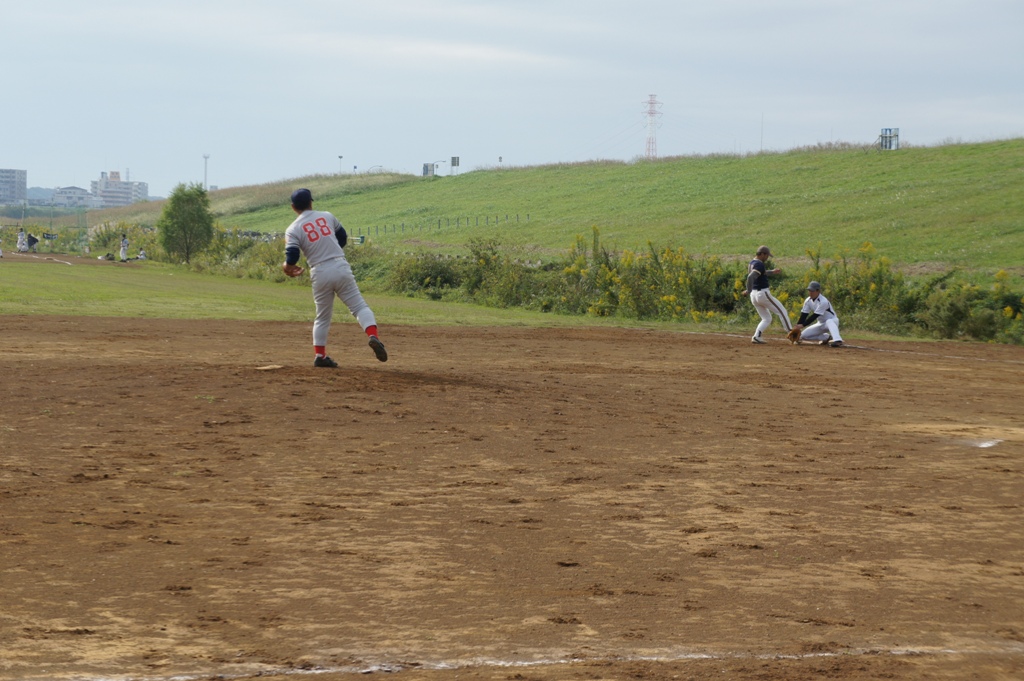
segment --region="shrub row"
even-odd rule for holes
[[[725,262],[714,256],[691,254],[681,247],[649,247],[643,252],[609,250],[601,241],[596,227],[590,240],[580,236],[564,255],[542,265],[524,260],[495,237],[469,240],[466,257],[452,258],[431,253],[397,254],[384,251],[369,242],[345,250],[363,288],[498,307],[519,307],[555,313],[733,325],[748,324],[755,317],[752,306],[740,296],[746,273],[745,262]],[[796,319],[809,281],[819,280],[845,326],[896,335],[920,334],[949,339],[965,338],[1024,345],[1024,292],[1015,287],[1006,271],[998,272],[993,285],[983,286],[956,269],[927,278],[909,279],[867,242],[855,251],[825,257],[821,245],[807,250],[811,266],[802,272],[788,271],[772,280],[773,292]],[[280,238],[258,237],[217,226],[210,247],[189,264],[193,271],[282,282],[287,279],[280,269],[284,246]],[[119,222],[91,228],[87,236],[79,230],[59,230],[60,240],[39,245],[55,252],[81,252],[87,242],[93,255],[118,251],[121,234],[129,235],[132,256],[144,247],[151,260],[167,260],[153,229]]]
[[[520,307],[558,313],[720,324],[747,324],[754,315],[752,306],[740,295],[745,283],[746,262],[724,262],[716,256],[694,255],[681,248],[648,246],[647,252],[614,252],[603,246],[596,228],[590,242],[579,236],[565,257],[543,266],[522,263],[493,239],[471,240],[468,259],[452,259],[425,252],[392,257],[382,289],[437,299],[463,300],[496,307]],[[853,253],[843,253],[824,259],[821,246],[807,250],[812,266],[801,273],[788,272],[773,281],[773,291],[796,320],[810,281],[819,280],[845,326],[897,335],[921,334],[949,339],[966,338],[1024,345],[1024,292],[1013,288],[1007,272],[997,273],[995,286],[983,287],[954,270],[933,277],[911,281],[867,243]]]

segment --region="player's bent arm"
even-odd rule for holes
[[[300,267],[297,264],[299,257],[299,247],[288,247],[286,250],[286,259],[282,266],[282,270],[288,277],[296,277],[302,274],[304,270]]]
[[[754,284],[760,275],[757,271],[752,269],[748,274],[746,281],[745,290],[752,293]]]

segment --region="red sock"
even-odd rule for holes
[[[325,346],[314,346],[315,354],[319,356],[326,356],[326,353]]]
[[[377,336],[378,334],[377,325],[371,325],[365,329],[365,333],[369,336]]]

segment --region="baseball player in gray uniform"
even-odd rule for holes
[[[800,340],[813,341],[818,341],[821,346],[827,344],[832,347],[842,347],[843,341],[839,332],[839,322],[829,300],[820,293],[821,289],[820,283],[812,280],[807,287],[808,295],[803,304],[796,327],[801,329]]]
[[[384,363],[388,358],[386,350],[379,338],[374,314],[362,296],[343,250],[347,240],[347,233],[334,215],[328,212],[312,210],[312,196],[309,189],[301,188],[291,194],[292,208],[298,216],[285,232],[286,259],[282,267],[286,275],[293,277],[301,275],[304,269],[297,265],[301,251],[305,256],[309,266],[316,311],[316,316],[313,328],[314,367],[335,368],[339,365],[326,354],[326,345],[332,318],[335,295],[343,301],[369,338],[369,345],[378,360]]]
[[[760,246],[757,250],[754,259],[749,262],[746,286],[741,295],[749,294],[751,302],[761,319],[751,340],[752,344],[763,344],[767,342],[762,338],[762,333],[771,325],[773,313],[778,316],[786,332],[792,330],[792,325],[784,305],[769,292],[768,274],[781,274],[781,269],[766,270],[765,262],[771,255],[770,249],[766,246]]]

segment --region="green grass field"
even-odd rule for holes
[[[298,281],[280,283],[197,274],[180,267],[150,262],[131,267],[112,266],[69,266],[58,263],[23,260],[24,256],[12,256],[0,261],[0,315],[31,315],[35,314],[196,319],[234,319],[277,321],[313,321],[314,306],[309,285]],[[575,325],[624,326],[638,325],[627,320],[587,319],[513,309],[498,309],[466,304],[445,303],[418,298],[368,294],[367,298],[379,318],[386,324],[505,326],[571,326]],[[352,321],[339,302],[335,312],[335,323]],[[680,328],[678,324],[646,323],[644,327]]]
[[[749,255],[759,243],[770,243],[780,257],[803,257],[807,248],[822,244],[827,257],[872,241],[879,253],[899,263],[939,268],[952,266],[989,271],[1019,268],[1024,260],[1024,140],[902,149],[891,153],[862,148],[816,149],[742,156],[684,157],[637,163],[606,162],[476,171],[450,177],[423,178],[390,174],[317,176],[259,186],[227,189],[211,193],[212,207],[223,227],[280,233],[294,217],[286,203],[292,187],[310,186],[319,209],[334,211],[353,234],[370,232],[376,243],[402,250],[425,248],[456,252],[469,238],[497,234],[512,244],[549,254],[565,252],[578,234],[588,235],[596,225],[609,247],[639,250],[647,244],[681,246],[691,252],[736,257]],[[89,214],[89,223],[122,221],[154,224],[163,206],[160,202]]]

